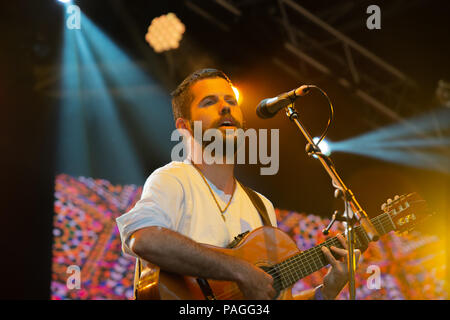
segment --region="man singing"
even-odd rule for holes
[[[234,172],[234,164],[227,161],[205,161],[203,151],[207,144],[194,138],[194,123],[201,123],[203,132],[209,129],[219,130],[224,140],[231,139],[236,142],[236,136],[232,132],[243,128],[243,113],[237,101],[229,78],[221,71],[214,69],[201,69],[189,75],[172,94],[172,105],[176,129],[188,133],[190,139],[186,139],[189,152],[184,162],[174,161],[154,171],[145,182],[141,198],[132,209],[117,219],[124,251],[138,258],[144,264],[148,261],[166,271],[194,277],[230,281],[235,282],[246,299],[273,299],[276,295],[272,276],[256,266],[242,259],[227,255],[202,245],[207,244],[225,248],[237,235],[263,226],[264,220],[252,201],[248,190],[235,179]],[[347,265],[346,261],[347,251],[336,247],[321,248],[331,267],[323,281],[323,285],[294,297],[300,299],[334,299],[339,293],[348,281]],[[252,193],[261,199],[267,213],[266,224],[277,225],[274,208],[271,202],[259,193]],[[347,243],[342,236],[337,236],[345,249]],[[222,157],[222,154],[215,154],[216,157]]]

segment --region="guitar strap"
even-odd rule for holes
[[[245,186],[236,180],[245,192],[253,204],[260,216],[264,226],[273,226],[268,215],[267,209],[263,202],[261,198],[255,191],[250,188]],[[140,258],[137,258],[137,260],[134,281],[134,298],[137,299],[137,285],[139,281],[142,270],[142,263]]]
[[[250,188],[245,186],[239,182],[238,182],[246,193],[252,202],[258,212],[260,216],[264,226],[272,226],[272,224],[268,215],[267,209],[263,202],[261,198],[255,191]]]

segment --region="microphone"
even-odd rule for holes
[[[261,118],[265,119],[273,117],[279,110],[284,108],[293,102],[298,97],[306,95],[309,91],[312,86],[310,85],[303,85],[303,86],[285,93],[280,94],[276,97],[262,100],[258,105],[256,109],[257,115]]]

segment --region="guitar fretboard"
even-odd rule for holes
[[[318,245],[293,256],[290,258],[276,265],[272,266],[270,273],[274,278],[274,287],[279,290],[282,290],[289,287],[301,279],[321,269],[329,264],[321,249],[324,246],[328,247],[335,246],[333,247],[344,248],[336,236],[328,239],[324,242]],[[383,235],[395,229],[395,227],[388,213],[384,213],[370,220],[380,235]],[[367,246],[369,242],[370,242],[366,233],[361,226],[354,227],[355,235],[356,248],[362,248]]]

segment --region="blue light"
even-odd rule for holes
[[[61,86],[60,91],[62,96],[58,123],[59,129],[58,150],[57,154],[59,158],[58,163],[60,173],[70,173],[76,175],[89,175],[91,171],[89,159],[87,130],[84,117],[84,110],[80,94],[80,85],[79,62],[80,58],[78,53],[75,36],[75,32],[65,29],[64,34],[61,73]]]
[[[331,154],[331,150],[329,142],[325,139],[323,139],[318,145],[319,148],[324,155],[328,156]],[[319,137],[315,137],[314,136],[313,141],[316,145],[319,140]]]
[[[450,110],[444,108],[432,113],[413,118],[405,122],[392,125],[385,127],[342,141],[334,142],[332,146],[333,152],[344,152],[362,155],[404,165],[433,170],[450,174]],[[439,135],[435,134],[438,127]]]
[[[153,151],[155,161],[164,161],[170,158],[170,134],[173,128],[169,94],[134,64],[132,60],[104,33],[86,16],[81,12],[81,28],[72,30],[65,28],[61,72],[61,106],[60,110],[58,155],[59,171],[77,176],[92,176],[123,184],[131,183],[143,184],[147,175],[138,156],[137,144],[130,132],[139,132],[139,138],[144,141],[145,149]]]

